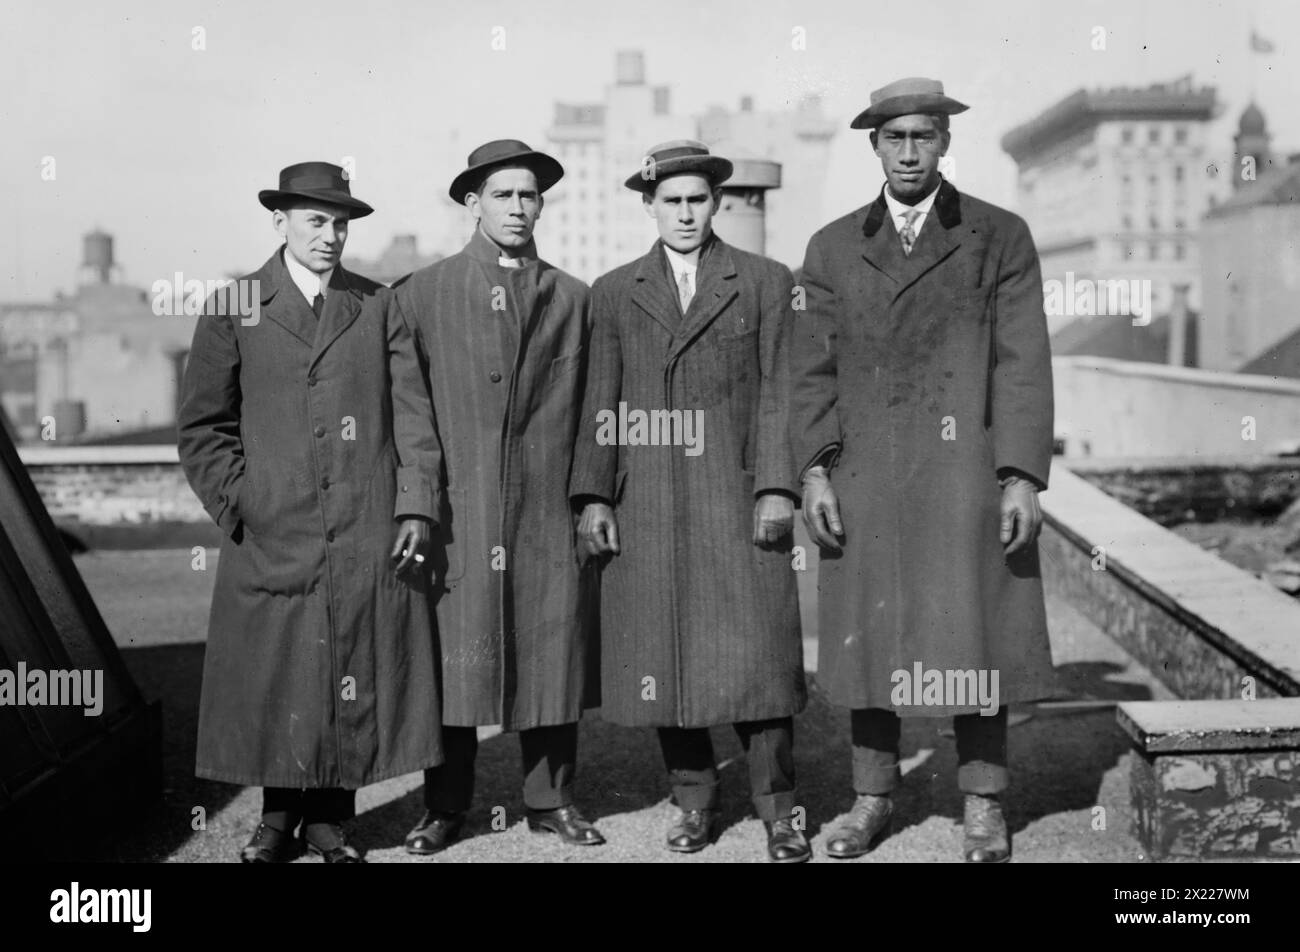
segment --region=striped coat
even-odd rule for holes
[[[783,265],[715,241],[704,253],[695,296],[683,318],[659,242],[645,256],[600,278],[593,287],[593,333],[587,385],[569,493],[602,497],[614,504],[622,551],[604,566],[601,584],[602,717],[624,725],[695,727],[785,716],[803,709],[806,699],[795,576],[788,551],[762,551],[752,543],[754,503],[761,492],[794,492],[797,484],[786,432],[789,394],[786,343],[790,332],[792,276]],[[610,445],[598,440],[598,415],[622,404],[626,411],[680,410],[703,421],[698,455],[688,455],[686,445]]]
[[[465,250],[411,275],[396,287],[396,307],[413,334],[427,377],[442,454],[442,469],[432,477],[447,501],[434,542],[435,607],[440,645],[444,724],[463,726],[502,724],[508,731],[570,722],[597,703],[598,682],[587,674],[594,647],[594,569],[581,571],[574,551],[574,522],[566,492],[576,430],[589,321],[589,289],[578,280],[540,260],[516,270],[499,266],[497,247],[477,230]]]

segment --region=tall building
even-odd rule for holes
[[[821,115],[820,101],[808,98],[796,111],[756,112],[747,96],[736,113],[715,107],[697,118],[671,114],[669,87],[647,84],[644,56],[640,51],[623,51],[616,54],[615,78],[599,103],[556,103],[554,121],[547,133],[548,149],[566,168],[566,176],[546,194],[546,209],[537,227],[543,257],[588,282],[615,267],[643,255],[656,238],[656,229],[637,196],[622,184],[640,166],[647,148],[661,141],[684,138],[702,140],[722,156],[772,160],[782,165],[781,186],[766,196],[766,254],[795,267],[800,265],[808,237],[822,224],[822,191],[835,124]]]
[[[1202,366],[1208,369],[1293,377],[1300,376],[1300,311],[1295,307],[1300,291],[1300,183],[1300,154],[1289,163],[1271,153],[1265,117],[1253,103],[1242,114],[1234,141],[1237,161],[1232,195],[1207,213],[1201,225],[1203,266],[1204,308],[1199,320]],[[1242,177],[1241,158],[1254,158],[1255,177]]]
[[[1198,225],[1217,192],[1217,177],[1208,171],[1206,128],[1218,109],[1214,87],[1194,87],[1190,76],[1144,88],[1079,90],[1004,135],[1001,145],[1018,166],[1018,209],[1031,228],[1041,259],[1044,280],[1066,281],[1068,274],[1091,281],[1150,280],[1155,314],[1166,314],[1175,300],[1175,288],[1186,285],[1191,308],[1201,307]],[[1049,327],[1055,332],[1072,321],[1074,316],[1049,314]]]
[[[387,246],[375,259],[367,259],[356,256],[344,256],[341,263],[345,269],[391,287],[394,282],[441,259],[443,255],[437,253],[425,254],[420,252],[416,235],[411,234],[396,234]],[[456,210],[461,211],[460,206],[456,206]]]

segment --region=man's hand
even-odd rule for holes
[[[831,485],[827,470],[821,466],[809,467],[803,478],[803,495],[802,506],[805,525],[813,541],[821,547],[836,550],[840,548],[839,538],[844,534],[836,495]]]
[[[429,544],[432,537],[431,525],[427,520],[420,518],[407,518],[400,524],[390,558],[396,563],[395,573],[400,576],[414,566],[421,566],[428,557]]]
[[[786,496],[776,493],[768,493],[760,496],[755,502],[753,524],[753,543],[763,548],[775,546],[780,540],[793,531],[793,501]]]
[[[583,508],[576,531],[580,551],[588,558],[620,553],[618,530],[614,512],[610,506],[602,502],[590,502]]]
[[[1031,481],[1017,476],[1009,476],[1002,481],[1000,540],[1004,547],[1004,555],[1008,556],[1033,543],[1038,536],[1041,527],[1042,517],[1037,488]]]

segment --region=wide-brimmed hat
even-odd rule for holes
[[[259,191],[258,198],[262,205],[271,210],[277,210],[294,201],[302,199],[315,200],[347,208],[351,211],[350,219],[360,218],[372,213],[374,208],[352,196],[348,179],[342,167],[324,162],[304,162],[287,167],[280,172],[279,188]]]
[[[858,115],[851,123],[852,129],[874,129],[891,119],[899,116],[917,114],[942,114],[951,115],[966,111],[970,107],[945,95],[942,83],[936,80],[916,77],[898,80],[872,92],[869,107]]]
[[[692,173],[705,176],[715,188],[733,174],[733,164],[723,157],[712,155],[703,143],[692,140],[672,140],[656,145],[647,151],[641,169],[625,181],[626,187],[638,192],[652,194],[658,182],[672,175]]]
[[[466,194],[478,186],[493,169],[505,167],[522,167],[530,169],[536,175],[539,191],[544,192],[558,182],[564,176],[564,169],[558,161],[549,155],[532,149],[524,141],[505,139],[492,141],[480,146],[470,153],[467,159],[467,168],[454,179],[449,190],[450,197],[458,203],[464,204]]]

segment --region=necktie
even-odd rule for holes
[[[323,310],[324,300],[324,296],[319,290],[311,305],[313,312],[317,319],[320,318]]]
[[[679,276],[678,283],[679,301],[683,315],[685,315],[688,309],[693,296],[693,292],[689,275],[687,271],[682,271]]]
[[[910,255],[917,237],[913,226],[920,213],[913,208],[903,212],[904,221],[904,225],[899,234],[906,255]]]

